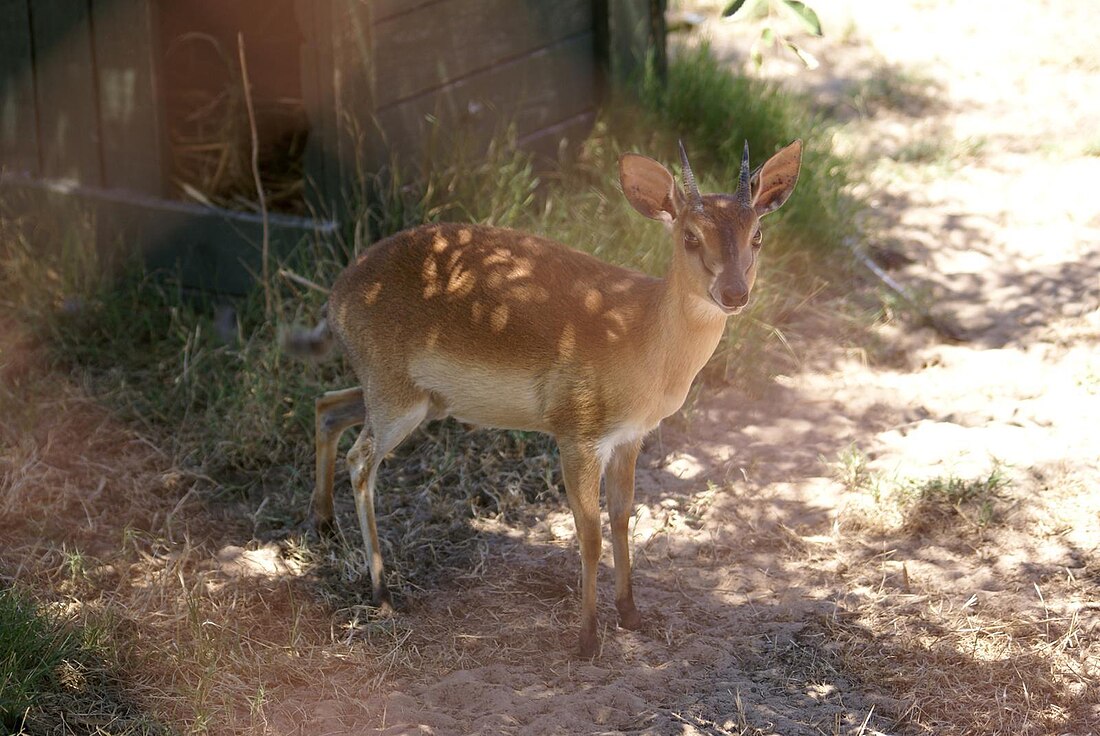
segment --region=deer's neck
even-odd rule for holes
[[[664,281],[657,305],[657,317],[654,323],[652,365],[662,370],[665,388],[669,394],[683,398],[695,377],[712,355],[724,332],[727,316],[706,297],[691,289],[684,274],[674,265]]]

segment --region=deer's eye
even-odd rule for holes
[[[762,231],[758,228],[755,232],[752,238],[751,242],[754,249],[759,248],[762,244]]]
[[[690,230],[686,230],[684,234],[684,243],[685,247],[688,252],[695,252],[699,250],[700,246],[700,242],[696,234]]]

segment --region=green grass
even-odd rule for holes
[[[104,652],[108,648],[101,638],[101,631],[93,627],[76,628],[41,610],[16,589],[1,589],[0,594],[0,726],[6,734],[100,733],[113,735],[160,734],[168,732],[128,703],[114,668],[106,663]]]
[[[907,526],[922,528],[936,524],[935,519],[958,514],[978,528],[984,528],[994,523],[998,517],[998,502],[1002,499],[1003,491],[1008,485],[1008,479],[1000,465],[995,465],[986,476],[971,478],[964,478],[952,475],[908,482],[900,491],[906,507]]]
[[[952,474],[922,478],[901,478],[885,476],[870,467],[868,456],[853,444],[839,453],[835,461],[821,460],[830,466],[831,474],[854,500],[861,496],[867,499],[863,512],[873,527],[884,528],[895,527],[911,534],[940,531],[951,527],[956,521],[963,521],[980,531],[1000,521],[1007,489],[1011,482],[1002,463],[995,462],[987,474],[975,477],[965,477]]]
[[[8,729],[18,728],[27,712],[40,698],[45,691],[59,687],[57,672],[63,662],[72,657],[79,651],[79,643],[72,633],[54,624],[40,614],[30,602],[22,598],[14,590],[0,590],[0,722]]]

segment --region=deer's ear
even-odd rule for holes
[[[671,173],[662,165],[653,159],[635,153],[628,153],[621,156],[619,162],[620,181],[624,195],[634,208],[645,217],[670,223],[677,218],[685,200]]]
[[[800,170],[802,147],[802,140],[796,140],[772,156],[753,174],[751,185],[754,206],[757,216],[761,217],[776,210],[785,203],[795,188]]]

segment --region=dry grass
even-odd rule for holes
[[[831,466],[835,478],[848,489],[848,500],[835,525],[835,548],[844,588],[836,613],[826,624],[843,670],[890,695],[886,707],[904,733],[967,734],[1025,734],[1078,733],[1082,725],[1096,722],[1095,703],[1100,695],[1100,650],[1096,647],[1090,584],[1065,568],[1035,584],[1030,574],[994,572],[1002,555],[1039,562],[1033,548],[1059,532],[1033,523],[1063,502],[1057,495],[1030,497],[1014,484],[1020,479],[996,462],[987,475],[969,479],[953,476],[912,479],[889,478],[872,469],[858,448],[850,447]]]
[[[958,591],[914,588],[912,593],[886,587],[857,587],[844,602],[848,613],[831,618],[829,630],[845,670],[888,692],[895,698],[897,723],[915,732],[942,734],[1038,734],[1072,732],[1096,716],[1092,709],[1098,697],[1098,652],[1088,627],[1082,627],[1082,617],[1091,613],[1079,603],[1086,586],[1076,582],[1057,581],[1047,589],[1065,601],[1079,601],[1061,610],[1039,609],[1021,610],[1014,602],[1000,605],[997,594],[976,594],[967,599]]]
[[[143,283],[113,303],[75,269],[50,273],[27,238],[11,271],[38,274],[14,305],[30,325],[5,323],[0,348],[0,524],[9,534],[0,553],[0,571],[32,587],[50,608],[102,633],[119,666],[103,669],[123,701],[188,733],[288,733],[318,713],[386,726],[394,697],[441,682],[464,696],[460,671],[522,663],[545,683],[572,682],[580,666],[570,660],[578,565],[551,442],[525,433],[473,432],[452,422],[431,425],[410,438],[383,467],[378,503],[383,549],[401,617],[379,618],[367,599],[366,572],[345,475],[338,476],[338,539],[324,544],[301,534],[311,473],[310,399],[319,389],[347,382],[340,368],[291,365],[272,348],[274,328],[256,321],[255,303],[240,305],[235,341],[219,342],[204,306],[187,305],[165,286]],[[813,725],[821,733],[874,734],[873,722],[899,733],[1038,733],[1079,731],[1097,719],[1094,580],[1048,576],[1035,591],[1016,577],[994,591],[951,575],[993,563],[1001,536],[1020,530],[1015,489],[998,476],[900,480],[878,477],[854,448],[842,462],[838,480],[867,506],[842,512],[832,536],[754,519],[768,504],[744,498],[744,516],[720,517],[732,489],[715,487],[661,499],[639,513],[650,525],[638,539],[637,566],[656,609],[642,636],[613,635],[614,608],[601,599],[604,651],[585,686],[623,673],[695,675],[693,640],[707,638],[702,649],[736,649],[722,666],[755,685],[775,679],[778,700],[875,696],[875,711]],[[656,270],[661,263],[660,241],[609,203],[610,138],[594,140],[574,174],[589,185],[577,197],[540,201],[526,161],[511,159],[514,191],[499,193],[482,177],[445,172],[436,191],[416,192],[378,178],[392,200],[363,223],[371,237],[425,218],[456,217],[521,225],[527,216],[607,258]],[[768,296],[723,347],[710,376],[746,378],[789,328],[821,327],[813,301],[823,288],[809,251],[794,247],[760,289]],[[645,694],[662,705],[618,728],[645,732],[658,711],[684,731],[775,734],[757,693],[732,687],[720,705],[697,705],[710,692],[669,693],[669,680]],[[276,310],[288,320],[315,318],[319,300],[287,282],[276,289]],[[312,246],[310,278],[327,283],[348,253]],[[794,608],[768,587],[838,604],[834,616]],[[730,626],[770,627],[763,652],[753,651],[756,633],[729,632]],[[725,120],[697,120],[693,134],[706,141]],[[622,243],[596,237],[597,224],[625,234]],[[66,316],[67,294],[90,294]],[[795,239],[801,214],[778,228]],[[483,206],[475,212],[453,203],[468,196]],[[916,553],[946,550],[931,563]]]

